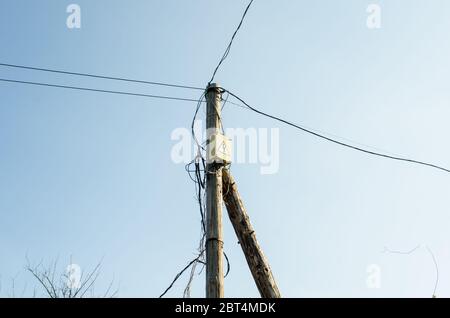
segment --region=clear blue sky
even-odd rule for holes
[[[0,253],[1,297],[10,294],[12,276],[16,277],[16,294],[27,286],[28,295],[35,281],[24,271],[26,254],[32,261],[61,259],[63,269],[72,254],[74,262],[87,270],[103,257],[103,268],[98,290],[114,276],[120,285],[119,296],[157,297],[178,272],[194,256],[199,236],[199,217],[193,185],[181,165],[171,162],[171,132],[178,127],[189,127],[195,104],[0,83]],[[215,79],[257,107],[290,120],[398,154],[450,167],[450,150],[448,146],[450,107],[450,44],[448,40],[450,3],[444,0],[422,1],[358,1],[273,1],[255,0],[230,54]],[[441,269],[437,296],[450,296],[450,238],[448,234],[450,195],[450,175],[436,170],[375,158],[330,144],[240,108],[228,106],[222,115],[226,127],[280,128],[280,170],[274,175],[261,175],[258,164],[234,164],[233,172],[262,246],[270,262],[284,297],[395,297],[431,297],[436,273],[432,260],[424,248],[409,256],[382,254],[383,247],[406,251],[421,243],[430,246]],[[66,1],[16,1],[0,3],[0,62],[205,86],[246,6],[246,1]],[[0,77],[197,98],[198,93],[0,68]],[[229,222],[225,219],[225,249],[231,261],[231,273],[226,279],[225,296],[259,296]],[[78,31],[66,28],[66,6],[73,2],[81,5],[83,26]],[[371,30],[366,27],[367,4],[378,3],[382,9],[382,29]],[[377,263],[381,269],[381,289],[368,289],[366,267]],[[204,297],[203,273],[194,280],[192,296]],[[181,297],[186,277],[178,282],[168,296]]]

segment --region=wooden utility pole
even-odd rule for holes
[[[206,240],[206,298],[224,298],[223,279],[223,245],[222,222],[222,171],[223,163],[207,161],[206,170]],[[207,136],[207,149],[210,147],[211,136],[218,134],[220,130],[221,90],[219,86],[213,83],[208,86],[206,94],[207,106],[206,122]]]
[[[257,241],[254,229],[251,224],[247,213],[241,199],[234,180],[228,169],[223,169],[222,175],[223,177],[223,195],[228,214],[237,236],[258,289],[262,298],[280,298],[281,296],[269,265]]]

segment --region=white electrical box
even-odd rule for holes
[[[232,145],[231,141],[225,135],[219,134],[214,134],[210,136],[209,142],[207,146],[207,163],[220,163],[227,164],[231,163],[232,157]]]

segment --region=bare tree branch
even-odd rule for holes
[[[32,266],[27,257],[28,263],[26,267],[27,271],[30,272],[37,281],[39,286],[43,288],[45,296],[52,298],[74,298],[95,297],[95,285],[100,275],[101,261],[96,265],[92,271],[85,273],[83,272],[79,273],[78,282],[73,286],[73,281],[72,273],[68,273],[67,269],[59,274],[57,267],[58,259],[57,259],[47,267],[42,266],[42,261],[35,266]],[[107,290],[102,294],[98,295],[98,297],[113,297],[117,294],[118,290],[111,292],[114,282],[114,278],[108,286]],[[33,295],[35,298],[36,294],[36,290],[34,290]]]

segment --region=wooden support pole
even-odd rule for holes
[[[206,229],[206,298],[224,298],[223,279],[223,245],[222,222],[222,204],[223,200],[222,193],[222,171],[223,163],[211,162],[207,161],[206,170]],[[207,101],[206,127],[207,131],[207,143],[211,142],[211,135],[219,133],[220,126],[221,96],[221,91],[217,84],[210,84],[207,89],[206,97]]]
[[[257,241],[254,229],[251,224],[247,213],[243,204],[232,175],[228,169],[223,169],[222,173],[223,183],[223,195],[228,214],[237,236],[258,289],[262,298],[280,298],[281,296],[269,265]]]

